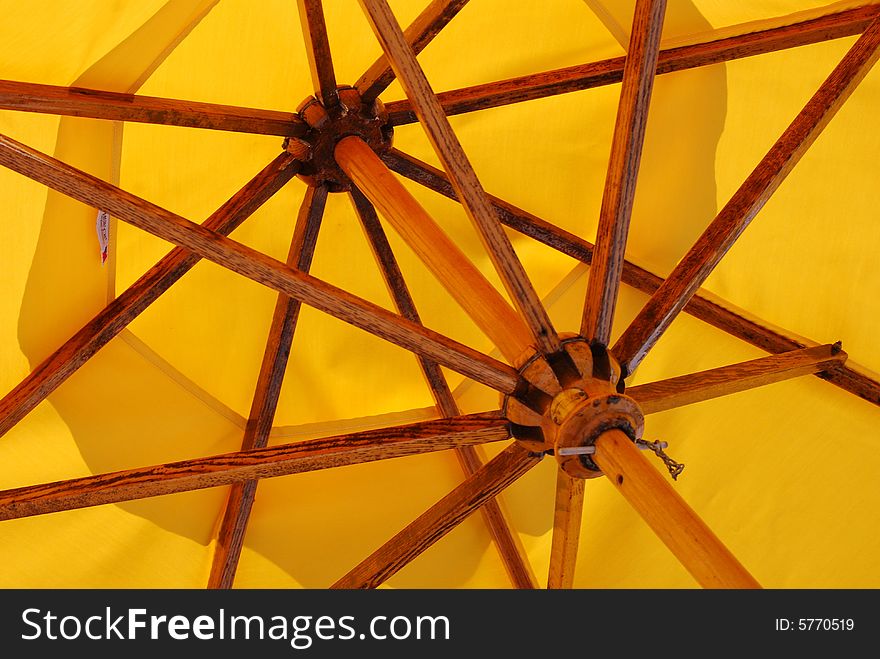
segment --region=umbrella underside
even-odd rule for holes
[[[876,587],[877,433],[880,355],[872,321],[880,316],[873,191],[880,138],[871,120],[880,90],[880,5],[871,2],[775,3],[773,16],[762,3],[579,2],[557,8],[444,0],[414,3],[361,0],[359,7],[309,0],[252,4],[212,0],[158,0],[107,7],[96,2],[7,7],[0,86],[0,185],[4,201],[3,398],[0,402],[0,509],[4,587],[683,587]]]

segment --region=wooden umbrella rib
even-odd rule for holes
[[[557,477],[552,540],[547,587],[551,589],[569,589],[573,587],[582,516],[585,480],[571,477],[561,469],[557,469]]]
[[[457,446],[507,440],[509,436],[508,422],[497,412],[487,412],[388,428],[182,461],[0,491],[0,520],[12,519],[213,487],[262,478],[267,478],[451,449]]]
[[[628,388],[626,394],[635,399],[645,414],[655,413],[767,385],[803,375],[836,370],[845,362],[847,355],[835,344],[802,349],[651,383]]]
[[[94,354],[121,331],[199,261],[200,257],[182,248],[176,247],[46,359],[0,401],[0,437],[4,434],[59,386]],[[227,202],[211,215],[202,226],[225,236],[236,228],[296,174],[301,164],[288,153],[282,152]]]
[[[690,45],[661,50],[658,58],[657,75],[689,69],[854,35],[862,32],[873,19],[880,15],[880,6],[873,4],[780,26],[752,31],[734,36],[714,39]],[[622,82],[625,57],[618,57],[439,93],[437,96],[447,116],[507,105]],[[418,120],[409,99],[386,103],[390,122],[394,125],[413,123]]]
[[[353,203],[398,312],[404,317],[416,323],[422,322],[386,235],[373,206],[358,189],[354,188],[350,193]],[[481,508],[483,519],[492,537],[513,586],[517,588],[533,588],[535,584],[531,570],[516,541],[497,499],[492,499]],[[423,356],[418,356],[419,364],[439,410],[444,417],[454,417],[460,415],[460,411],[439,365]],[[467,478],[472,475],[484,465],[473,446],[461,446],[454,452]]]
[[[529,330],[511,306],[396,178],[366,143],[356,136],[347,136],[336,145],[335,154],[337,163],[390,223],[449,293],[498,348],[511,365],[526,352],[531,342]]]
[[[468,0],[432,0],[432,2],[427,6],[404,32],[404,36],[416,55],[422,51],[433,39],[457,14],[466,5]],[[355,86],[358,90],[365,105],[369,106],[391,83],[395,77],[394,71],[388,62],[387,57],[383,55],[376,60],[358,81]]]
[[[289,137],[303,137],[308,129],[308,125],[293,113],[136,95],[98,90],[57,86],[4,80],[0,80],[0,109],[145,123]]]
[[[301,302],[279,293],[273,316],[242,445],[242,451],[266,447],[274,418],[301,306]],[[232,587],[242,548],[245,533],[256,493],[257,480],[233,484],[228,496],[218,535],[208,587],[228,589]],[[305,272],[309,271],[314,253],[319,229],[328,193],[326,185],[307,189],[297,220],[287,260],[287,265]]]
[[[770,150],[652,297],[617,342],[612,350],[626,373],[632,373],[652,347],[793,168],[880,56],[880,17],[869,26]]]
[[[116,217],[278,291],[395,344],[417,353],[426,355],[444,365],[503,393],[513,393],[520,381],[518,373],[511,367],[488,356],[309,275],[290,268],[278,261],[198,225],[7,137],[0,135],[0,164],[48,186],[83,203],[103,209]]]
[[[396,308],[402,317],[416,323],[422,323],[393,251],[373,206],[360,190],[355,187],[349,192],[352,202]],[[458,407],[438,364],[419,354],[418,361],[440,412],[445,417],[453,417],[459,414]]]
[[[322,0],[297,0],[303,35],[308,57],[311,75],[316,96],[325,108],[330,109],[339,103],[337,89],[336,77],[334,71],[322,4]]]
[[[480,469],[335,583],[332,587],[336,589],[374,588],[380,585],[453,529],[477,509],[498,494],[539,462],[543,456],[531,453],[514,443]]]
[[[359,0],[400,82],[410,99],[427,135],[458,193],[467,214],[476,227],[508,293],[529,328],[537,348],[547,354],[561,351],[561,345],[548,315],[504,232],[492,206],[411,49],[408,44],[386,0]]]
[[[770,353],[782,353],[814,345],[791,337],[728,307],[719,300],[697,293],[688,302],[683,311],[727,333]],[[499,198],[489,195],[501,219],[505,225],[586,264],[591,264],[594,246],[589,242]],[[454,190],[443,172],[411,156],[394,149],[383,155],[383,159],[392,170],[453,200],[458,200]],[[876,405],[880,405],[880,384],[875,377],[860,371],[851,365],[843,365],[832,371],[819,374],[825,380]],[[622,282],[650,296],[664,283],[662,278],[627,260],[623,263]]]
[[[593,342],[603,346],[609,345],[612,324],[617,298],[639,167],[645,134],[666,4],[666,0],[639,0],[636,4],[630,41],[624,69],[622,85],[600,213],[593,263],[590,270],[580,334]]]

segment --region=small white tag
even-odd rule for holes
[[[105,211],[102,210],[98,212],[96,223],[96,230],[98,238],[101,256],[101,265],[105,265],[108,258],[109,246],[109,225],[110,215]]]

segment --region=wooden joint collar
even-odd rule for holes
[[[393,128],[388,121],[388,115],[380,99],[366,105],[355,88],[341,85],[337,90],[339,103],[330,110],[326,109],[317,98],[311,96],[301,103],[297,111],[299,116],[309,127],[308,133],[299,138],[285,138],[284,148],[304,164],[297,176],[310,185],[326,185],[331,192],[343,192],[351,190],[353,184],[335,161],[334,151],[337,143],[345,137],[353,135],[363,140],[377,153],[382,154],[391,149],[393,138]]]
[[[644,425],[643,413],[635,401],[622,393],[621,367],[603,346],[592,345],[582,337],[575,335],[562,335],[563,355],[547,356],[532,352],[518,361],[521,382],[516,391],[502,399],[502,411],[511,423],[511,433],[528,451],[554,453],[562,469],[574,478],[592,478],[603,475],[590,456],[579,449],[592,446],[603,433],[613,429],[621,430],[633,441],[641,437]]]

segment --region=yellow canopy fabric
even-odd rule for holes
[[[669,442],[669,453],[688,467],[675,487],[766,588],[880,588],[880,408],[811,376],[649,416],[644,436]],[[238,450],[277,294],[218,266],[203,261],[0,441],[0,490]],[[313,91],[295,3],[288,0],[168,0],[3,2],[0,9],[0,78],[292,112]],[[850,98],[703,287],[762,320],[824,344],[841,340],[852,362],[880,372],[880,296],[878,184],[880,73],[875,67]],[[851,37],[659,76],[654,89],[626,258],[662,276],[669,272],[855,41]],[[109,262],[102,266],[95,229],[96,211],[3,168],[0,172],[0,390],[6,392],[169,250],[171,245],[113,219]],[[235,587],[326,587],[462,480],[455,457],[444,452],[261,481]],[[0,523],[0,587],[205,587],[226,488],[199,491]],[[608,86],[452,117],[453,127],[487,191],[591,241],[595,236],[620,86]],[[0,111],[0,132],[200,223],[281,151],[280,137],[5,111]],[[271,440],[273,444],[436,418],[433,401],[412,354],[305,306],[295,336]],[[418,58],[437,92],[622,55],[628,41],[633,1],[532,3],[485,0],[469,3]],[[588,482],[575,587],[691,588],[694,581],[604,478]],[[481,519],[476,514],[387,582],[388,587],[505,588],[510,584]],[[666,11],[664,47],[749,29],[869,2],[673,0]],[[394,308],[346,194],[330,195],[311,273],[388,309]],[[683,313],[628,383],[640,384],[765,355],[761,351]],[[508,233],[558,330],[578,330],[589,268],[524,236]],[[547,578],[557,462],[547,458],[501,497],[540,584]],[[486,353],[494,349],[396,234],[388,233],[425,325]],[[382,51],[355,1],[323,3],[338,82],[353,84]],[[293,180],[231,237],[283,261],[305,185]],[[407,187],[499,289],[503,288],[460,205],[406,181]],[[463,412],[498,409],[498,394],[447,371]],[[395,128],[395,147],[438,165],[418,124]],[[613,333],[618,336],[648,298],[623,286]],[[391,2],[400,23],[407,26],[427,0]],[[386,101],[404,97],[397,82],[381,96]],[[488,458],[503,447],[490,444],[481,450]]]

